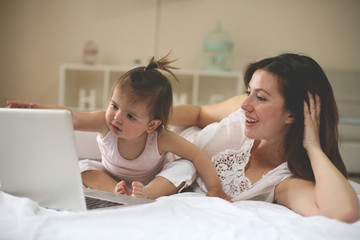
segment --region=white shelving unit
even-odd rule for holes
[[[108,96],[112,85],[122,74],[135,67],[123,66],[95,65],[73,64],[61,64],[60,69],[59,105],[68,107],[84,111],[101,110],[105,110],[108,103]],[[215,72],[192,70],[173,70],[180,82],[175,81],[170,74],[166,74],[171,82],[174,96],[174,105],[185,104],[205,105],[206,104],[219,102],[241,93],[243,89],[242,74],[239,72]]]

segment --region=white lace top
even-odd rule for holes
[[[215,167],[221,181],[224,190],[228,195],[233,197],[233,201],[244,200],[260,200],[269,202],[273,202],[275,186],[288,177],[292,175],[287,166],[287,161],[263,175],[261,179],[252,184],[245,174],[245,168],[249,160],[254,140],[248,138],[244,135],[245,123],[244,111],[240,109],[219,122],[211,124],[201,130],[194,126],[183,131],[180,135],[192,141],[209,155]],[[205,185],[200,177],[197,177],[196,182],[193,187],[196,192],[207,192]]]

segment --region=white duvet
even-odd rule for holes
[[[71,212],[50,210],[40,207],[34,202],[28,199],[15,197],[0,191],[0,239],[89,239],[162,239],[166,240],[173,239],[219,239],[223,240],[238,239],[322,239],[331,240],[360,239],[360,220],[352,224],[348,224],[335,220],[322,217],[303,217],[284,207],[279,205],[256,201],[241,201],[233,203],[217,198],[211,198],[193,193],[184,193],[160,198],[153,203],[108,210],[100,210],[84,212]]]

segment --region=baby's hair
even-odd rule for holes
[[[120,77],[113,85],[110,97],[113,95],[113,91],[117,88],[121,90],[122,94],[126,94],[129,99],[132,99],[133,102],[147,100],[148,102],[148,112],[151,119],[156,119],[161,120],[161,123],[156,130],[160,132],[162,128],[167,126],[169,116],[171,112],[173,100],[171,84],[167,77],[158,70],[167,71],[177,82],[178,80],[174,73],[169,69],[178,69],[169,65],[177,60],[168,60],[169,53],[161,59],[155,60],[153,56],[148,65],[134,68],[130,70]]]
[[[144,66],[144,71],[150,70],[152,69],[156,69],[156,68],[167,72],[171,74],[174,78],[177,82],[178,80],[174,73],[170,70],[168,69],[173,69],[177,70],[178,68],[169,65],[172,63],[176,61],[177,59],[172,60],[168,60],[168,57],[170,53],[168,53],[168,54],[157,61],[156,62],[154,57],[153,56],[149,63],[145,68]]]

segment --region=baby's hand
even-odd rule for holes
[[[211,189],[213,190],[208,190],[207,194],[206,195],[206,196],[211,197],[217,197],[221,198],[230,202],[232,202],[232,197],[228,196],[222,189]]]
[[[7,108],[36,108],[35,103],[32,103],[19,100],[8,100],[7,102],[6,100]]]

